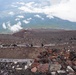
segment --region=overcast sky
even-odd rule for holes
[[[15,31],[19,31],[17,30],[22,29],[22,28],[21,24],[22,26],[20,19],[23,18],[24,18],[23,13],[34,13],[38,14],[39,13],[47,15],[45,16],[51,19],[52,18],[57,17],[61,19],[70,21],[71,22],[76,22],[76,0],[0,0],[0,17],[4,17],[17,15],[19,15],[14,17],[16,17],[15,21],[20,21],[15,24],[11,25],[11,23],[9,22],[3,23],[3,28],[5,29],[9,28],[7,29],[11,29],[11,31],[14,31],[15,28]],[[23,20],[23,22],[27,24],[31,22],[29,21],[32,19],[28,20]],[[43,20],[45,19],[41,17],[43,16],[37,15],[33,16],[36,17],[43,19],[41,20]]]
[[[54,16],[62,19],[67,20],[74,22],[76,22],[76,16],[75,18],[76,14],[76,9],[75,11],[76,7],[76,0],[45,0],[47,1],[43,0],[45,1],[42,0],[41,3],[42,4],[33,3],[35,2],[30,2],[26,4],[25,5],[18,8],[19,9],[25,12],[32,13],[43,13],[49,16],[50,18],[50,16]],[[47,4],[50,3],[50,5]],[[42,1],[43,1],[43,2],[42,3]],[[37,6],[39,7],[36,7]]]
[[[14,7],[13,10],[11,9],[13,8],[9,9],[13,11],[11,11],[9,13],[8,11],[9,15],[14,15],[19,12],[14,11],[14,10],[18,10],[22,11],[26,13],[41,13],[45,14],[50,17],[53,16],[66,20],[73,21],[71,22],[76,22],[76,0],[11,0],[11,2],[11,3],[7,5],[7,6],[2,4],[2,7],[1,5],[0,9],[5,6],[5,9],[6,7],[9,8],[12,6]],[[1,16],[3,14],[4,15],[8,15],[6,13],[7,9],[6,8],[5,12],[5,14],[3,9],[3,12],[0,11],[1,14],[2,12]],[[0,0],[6,2],[8,2],[6,3],[10,2],[10,0]]]

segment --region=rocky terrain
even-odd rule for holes
[[[13,71],[13,73],[10,74],[9,70],[0,67],[2,71],[1,72],[0,71],[1,75],[15,75],[13,74],[18,75],[76,75],[76,32],[74,29],[73,31],[69,30],[59,30],[55,29],[57,30],[49,29],[31,29],[29,30],[22,30],[16,33],[10,34],[0,34],[0,58],[5,59],[5,58],[12,59],[32,59],[35,61],[29,66],[30,67],[25,70],[23,68],[20,70],[16,70],[16,67],[14,70],[14,72],[11,66],[11,71]],[[5,63],[3,62],[4,65],[6,65],[6,63],[10,65],[12,65],[10,64],[15,62],[7,63],[7,62]],[[1,65],[2,63],[2,62],[0,63]],[[3,70],[4,72],[4,73],[2,72]],[[20,68],[22,67],[17,67]],[[13,65],[14,67],[14,64]],[[8,67],[9,69],[9,66]]]
[[[0,57],[3,58],[34,58],[36,57],[36,53],[37,54],[41,51],[46,50],[46,47],[52,49],[54,49],[52,48],[63,50],[61,49],[70,50],[68,49],[72,50],[76,50],[76,31],[62,30],[45,29],[44,29],[32,29],[28,30],[22,30],[19,32],[12,34],[0,34]],[[31,53],[32,51],[32,55]]]

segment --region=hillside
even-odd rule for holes
[[[46,50],[46,48],[54,49],[58,49],[62,50],[63,49],[68,50],[68,49],[72,50],[76,50],[76,31],[70,31],[62,30],[58,30],[42,29],[35,29],[31,30],[22,30],[16,33],[12,34],[0,34],[0,57],[3,58],[28,58],[32,57],[32,58],[36,57],[37,54],[41,51]],[[34,55],[33,57],[31,56]]]

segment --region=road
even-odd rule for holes
[[[27,63],[32,62],[35,60],[31,59],[12,59],[0,58],[0,62],[29,62]]]
[[[17,47],[15,46],[20,47],[30,47],[32,46],[29,44],[17,44],[16,46],[8,45],[0,45],[0,48],[8,48]],[[55,44],[46,44],[42,47],[45,47],[48,46],[46,47],[51,46],[55,46]],[[40,45],[33,45],[32,47],[37,47],[37,48],[42,46]]]

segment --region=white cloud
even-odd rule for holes
[[[61,3],[65,3],[69,1],[70,0],[60,0]]]
[[[33,15],[36,17],[41,18],[41,16],[37,14],[38,15]]]
[[[51,7],[50,8],[50,12],[52,12],[52,15],[58,17],[62,19],[71,21],[76,22],[76,16],[75,18],[76,14],[76,9],[75,11],[76,7],[76,0],[69,0],[69,1],[65,3],[61,3],[57,5],[55,5]]]
[[[60,1],[63,1],[61,0],[46,0],[52,5],[60,3]]]
[[[30,23],[30,20],[32,20],[32,18],[27,18],[27,19],[22,21],[26,24]],[[22,16],[17,16],[20,18],[16,18],[15,21],[19,21],[21,17],[22,18],[24,17]]]
[[[30,7],[34,5],[36,3],[34,2],[28,2],[30,3],[26,3],[25,6]]]
[[[26,19],[29,21],[33,19],[31,18]]]
[[[26,24],[31,23],[29,22],[33,19],[31,18],[27,18],[27,19],[22,21]]]
[[[41,15],[36,14],[38,15],[35,15],[33,16],[39,18],[43,20],[45,19],[40,16]]]
[[[16,18],[15,21],[19,21],[20,19],[21,18]]]
[[[8,13],[8,14],[13,16],[15,13],[11,11],[11,12]]]
[[[30,2],[28,3],[27,3],[24,5],[18,8],[18,9],[28,13],[42,13],[41,9],[42,11],[42,9],[34,6],[36,5],[35,2]],[[37,5],[39,5],[38,3]]]
[[[16,16],[19,18],[24,18],[24,16],[20,15]]]
[[[7,29],[5,22],[4,24],[3,22],[2,27],[5,29]]]
[[[58,17],[62,19],[67,20],[74,22],[76,22],[76,9],[75,11],[76,7],[76,0],[57,0],[59,1],[56,0],[52,1],[54,0],[50,1],[52,0],[47,0],[44,2],[49,1],[50,5],[51,3],[53,4],[49,6],[49,5],[44,6],[40,7],[42,6],[38,6],[39,4],[33,2],[26,3],[26,4],[18,8],[19,9],[25,12],[30,13],[43,13],[47,15],[47,17],[54,17],[52,16]],[[36,4],[37,4],[38,7],[35,7]]]
[[[18,7],[19,6],[13,4],[10,6],[14,7]]]
[[[41,8],[37,8],[36,6],[36,8],[31,6],[30,7],[24,6],[19,7],[18,9],[28,13],[43,13]]]
[[[20,20],[17,24],[11,25],[9,21],[7,24],[7,26],[10,31],[15,32],[19,31],[20,30],[24,28],[21,27],[21,23]]]
[[[16,2],[16,4],[25,5],[25,2]]]
[[[53,16],[49,14],[50,15],[45,16],[50,19],[55,18]]]
[[[24,23],[27,24],[31,22],[27,20],[23,20]]]

